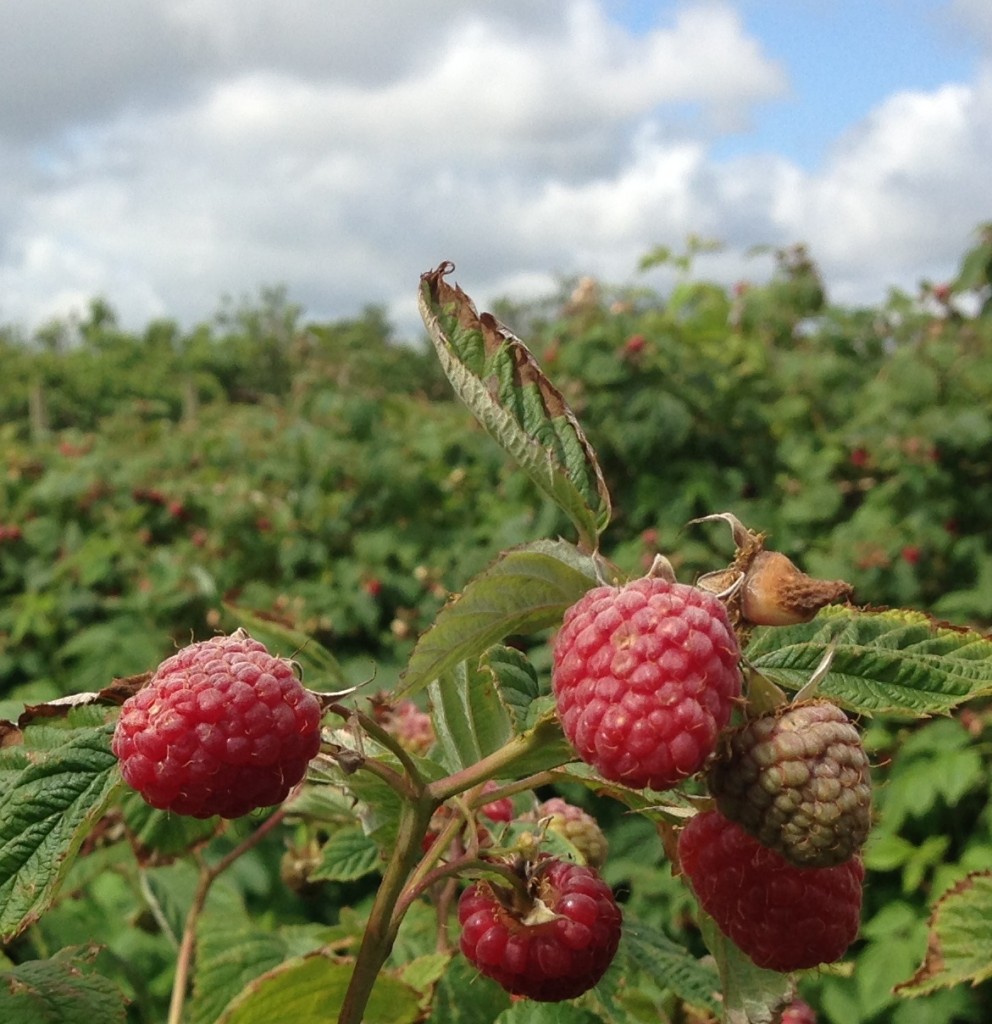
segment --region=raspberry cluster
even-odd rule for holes
[[[714,749],[741,689],[738,643],[723,606],[715,596],[695,587],[646,576],[619,588],[604,586],[592,589],[567,611],[553,651],[553,686],[560,720],[566,736],[581,758],[595,767],[605,778],[637,788],[667,789],[699,771]]]
[[[150,682],[124,703],[111,744],[126,782],[154,807],[199,818],[217,815],[231,819],[282,801],[304,776],[309,762],[319,749],[321,709],[318,700],[301,685],[288,661],[271,656],[263,645],[242,631],[190,645],[161,663]]]
[[[460,895],[458,915],[462,930],[459,947],[469,961],[509,992],[540,1001],[557,1001],[574,998],[596,985],[615,956],[621,933],[621,914],[611,890],[594,870],[584,866],[549,858],[539,862],[529,877],[526,900],[515,889],[483,881],[473,883]]]

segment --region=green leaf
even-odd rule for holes
[[[323,848],[321,862],[309,876],[313,880],[351,881],[380,870],[382,866],[380,851],[373,840],[358,827],[341,829],[333,834]]]
[[[745,653],[750,664],[786,689],[799,690],[807,681],[832,643],[835,647],[829,672],[817,692],[853,711],[866,714],[897,714],[923,716],[946,712],[964,701],[992,694],[992,640],[974,631],[941,624],[920,613],[902,610],[869,611],[840,607],[824,608],[812,622],[796,626],[767,628],[756,631]]]
[[[100,727],[39,727],[37,738],[45,744],[44,749],[27,749],[27,764],[9,782],[0,799],[0,937],[6,943],[37,919],[50,904],[84,839],[101,816],[121,782],[116,759],[110,750],[111,724]],[[25,730],[25,743],[32,744],[32,728]]]
[[[351,794],[360,801],[356,811],[364,831],[386,857],[393,852],[404,801],[389,784],[371,771],[359,770],[338,780],[346,785]],[[400,775],[404,770],[396,756],[377,745],[373,740],[366,738],[364,742],[365,753],[383,763]],[[435,760],[409,755],[424,779],[431,781],[441,778],[445,773],[444,767]]]
[[[896,992],[906,996],[919,996],[964,982],[977,985],[992,977],[992,871],[971,873],[945,893],[936,903],[929,923],[930,933],[926,958],[913,977],[898,986]]]
[[[467,662],[462,662],[446,672],[428,688],[432,719],[441,758],[451,772],[471,765],[504,746],[513,734],[510,714],[497,683],[497,677],[488,665],[481,664],[474,668]]]
[[[538,706],[535,702],[548,690],[547,684],[543,685],[540,676],[526,654],[515,648],[497,644],[490,648],[483,657],[482,662],[488,665],[495,675],[502,700],[510,714],[514,730],[518,732],[533,724]]]
[[[793,986],[788,975],[759,968],[729,939],[723,934],[709,916],[700,911],[699,921],[705,942],[716,960],[721,982],[724,1024],[773,1024],[782,1008],[792,1000]]]
[[[469,297],[457,286],[450,285],[444,278],[454,267],[449,262],[421,276],[420,311],[443,368],[456,393],[492,437],[513,457],[525,472],[564,510],[579,531],[580,544],[589,551],[597,547],[596,539],[610,520],[610,499],[595,453],[563,396],[547,378],[524,344],[488,313],[479,314]]]
[[[720,1005],[718,995],[721,981],[713,967],[697,959],[688,950],[669,939],[663,932],[625,915],[622,950],[635,964],[654,978],[659,985],[669,989],[681,999],[692,1006],[717,1013]]]
[[[429,1024],[492,1024],[499,1012],[510,1005],[510,996],[492,980],[482,975],[460,955],[453,958],[441,978],[435,992]]]
[[[197,819],[155,809],[145,802],[137,793],[129,791],[122,802],[122,813],[130,838],[140,857],[153,854],[157,863],[181,855],[193,847],[207,840],[217,830],[220,818]]]
[[[189,1013],[192,1024],[213,1024],[227,1005],[253,981],[295,955],[301,956],[320,948],[337,937],[334,929],[321,926],[310,926],[274,931],[262,931],[254,926],[243,906],[233,899],[217,900],[212,892],[207,914],[202,915],[197,931],[197,956],[193,995],[190,1001]]]
[[[601,1024],[602,1018],[588,1010],[570,1003],[536,1003],[525,999],[504,1011],[496,1018],[494,1024]]]
[[[329,954],[319,952],[288,961],[250,982],[217,1019],[216,1024],[269,1024],[273,1021],[291,1021],[295,1024],[324,1024],[338,1017],[353,969],[353,964],[340,962]],[[364,1024],[412,1024],[419,1019],[419,996],[414,990],[386,972],[380,972],[362,1018]]]
[[[112,983],[95,972],[91,965],[99,950],[98,946],[87,947],[68,947],[61,950],[50,959],[23,962],[10,970],[0,970],[0,1020],[18,1024],[91,1024],[95,1021],[105,1024],[122,1024],[126,1020],[125,997]]]
[[[441,610],[433,626],[420,638],[402,675],[398,696],[408,696],[424,687],[461,661],[480,656],[492,645],[512,634],[529,633],[558,624],[567,609],[598,582],[594,560],[579,553],[575,547],[565,542],[540,541],[502,553],[496,561],[467,584],[463,592]]]

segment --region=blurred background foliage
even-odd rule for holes
[[[568,530],[567,524],[506,461],[454,399],[428,346],[397,343],[382,310],[371,308],[352,320],[314,324],[276,288],[188,331],[159,320],[138,333],[121,328],[109,303],[97,298],[79,321],[52,323],[28,339],[0,329],[0,446],[0,696],[37,698],[76,690],[153,665],[163,651],[224,626],[224,602],[247,606],[317,637],[363,676],[374,660],[386,686],[444,599],[503,547]],[[728,561],[730,540],[717,528],[686,525],[695,517],[730,510],[813,574],[852,581],[859,603],[915,607],[962,624],[992,623],[992,315],[989,278],[992,228],[984,227],[954,282],[922,285],[916,296],[893,292],[879,308],[850,309],[828,303],[814,263],[802,245],[775,252],[777,271],[767,283],[725,287],[692,278],[692,257],[713,245],[693,238],[681,254],[660,248],[644,257],[642,287],[617,289],[590,279],[562,282],[560,293],[536,303],[499,302],[495,312],[525,340],[575,408],[601,460],[617,511],[603,547],[625,572],[636,573],[663,550],[685,581]],[[665,262],[679,269],[680,282],[664,297],[649,286],[653,268]]]
[[[136,332],[122,328],[108,302],[94,299],[85,318],[48,325],[30,337],[0,327],[0,717],[16,717],[22,704],[104,686],[111,678],[148,670],[176,646],[235,625],[238,607],[313,636],[335,653],[349,678],[389,689],[417,637],[447,598],[505,547],[568,531],[568,525],[456,403],[428,345],[399,344],[381,309],[333,323],[310,323],[282,290],[273,289],[188,331],[165,319]],[[876,308],[846,308],[829,302],[812,258],[801,245],[777,251],[771,280],[725,287],[693,278],[693,256],[714,246],[695,238],[679,254],[661,247],[644,257],[642,286],[618,288],[590,279],[563,281],[558,293],[538,302],[501,301],[494,310],[529,346],[571,403],[599,455],[616,509],[603,549],[626,573],[637,574],[662,550],[685,581],[726,564],[732,553],[727,532],[689,520],[729,510],[814,575],[851,581],[859,604],[906,606],[985,631],[992,625],[992,226],[985,225],[952,282],[923,282],[916,295],[894,292]],[[979,1022],[992,1015],[988,985],[901,1003],[890,991],[924,956],[928,907],[944,889],[992,858],[992,714],[982,705],[930,724],[867,723],[866,741],[877,768],[879,822],[869,846],[864,936],[854,953],[855,970],[804,979],[802,992],[830,1022]],[[684,887],[670,876],[649,823],[577,791],[608,827],[613,851],[605,873],[642,917],[682,941],[694,942]],[[153,1006],[173,952],[151,936],[131,997]],[[107,928],[125,927],[132,903],[113,874],[93,877],[95,906],[110,906]],[[664,296],[650,285],[659,265],[676,267],[680,283]],[[328,891],[306,909],[294,903],[291,919],[321,919],[314,909],[348,896]],[[71,900],[46,917],[46,927],[67,928],[81,907]],[[280,848],[258,853],[278,866]]]

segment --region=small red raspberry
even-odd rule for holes
[[[739,647],[723,606],[716,597],[695,587],[646,576],[619,588],[604,586],[593,589],[568,610],[554,644],[553,685],[564,734],[583,760],[594,766],[605,778],[637,788],[667,789],[697,772],[714,749],[740,692]]]
[[[442,830],[457,811],[449,804],[443,804],[433,812],[428,830],[422,842],[422,850],[426,853],[438,839]],[[508,797],[503,797],[484,804],[478,808],[479,815],[495,823],[507,823],[513,820],[514,810],[512,799]],[[493,838],[488,829],[480,824],[475,831],[479,846],[492,846]],[[499,784],[494,780],[488,780],[483,786],[481,792],[485,794],[499,789]]]
[[[554,797],[540,804],[536,813],[538,819],[550,818],[547,827],[566,838],[584,858],[584,862],[592,868],[599,869],[605,862],[608,850],[608,841],[595,818],[582,809],[558,797]]]
[[[796,999],[781,1012],[780,1024],[817,1024],[817,1016],[814,1010],[807,1003],[800,999]]]
[[[376,719],[388,732],[395,736],[404,749],[418,755],[425,755],[436,740],[432,720],[429,714],[419,708],[412,700],[401,700],[393,706],[385,694],[373,699],[373,712]]]
[[[183,648],[160,665],[150,682],[125,702],[111,743],[126,782],[152,806],[201,819],[217,814],[230,819],[282,801],[305,774],[309,762],[319,749],[320,702],[299,683],[289,662],[270,655],[263,645],[240,629],[232,636],[215,638]]]
[[[856,857],[837,866],[825,868],[796,868],[775,851],[768,849],[716,810],[696,815],[678,836],[679,861],[704,911],[711,916],[721,930],[760,967],[784,973],[838,960],[858,935],[864,872],[862,861]]]
[[[558,1001],[574,998],[593,987],[603,975],[616,953],[621,933],[621,913],[607,884],[590,868],[550,858],[539,863],[528,881],[529,899],[523,899],[518,891],[485,881],[475,882],[462,893],[457,911],[462,929],[460,948],[468,960],[510,993],[541,1001]]]
[[[491,821],[507,823],[514,819],[514,809],[512,799],[508,797],[503,797],[481,805],[480,812]],[[485,794],[497,791],[500,787],[496,780],[488,780],[483,786],[481,793]]]

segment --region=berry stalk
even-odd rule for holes
[[[385,871],[368,920],[354,968],[338,1019],[338,1024],[361,1024],[366,1006],[377,977],[391,950],[406,908],[400,900],[408,880],[422,853],[422,844],[437,803],[425,792],[403,805],[395,847]]]

